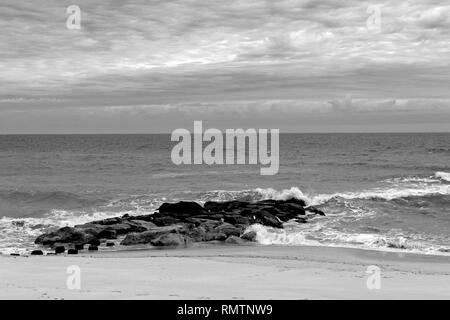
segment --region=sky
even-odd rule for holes
[[[192,128],[194,120],[203,120],[205,128],[278,128],[282,132],[411,132],[450,131],[450,2],[430,0],[365,1],[357,0],[254,0],[250,1],[218,0],[107,0],[103,1],[59,0],[24,1],[2,0],[0,4],[0,134],[19,133],[141,133],[170,132],[177,128]],[[71,5],[77,5],[81,12],[80,29],[67,28],[67,21],[70,16],[66,9]]]

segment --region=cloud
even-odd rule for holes
[[[367,27],[369,1],[294,0],[272,1],[263,0],[245,1],[194,0],[154,1],[134,0],[93,2],[86,0],[76,0],[82,11],[81,30],[67,30],[66,25],[66,9],[73,1],[46,0],[38,2],[21,2],[5,0],[0,7],[0,112],[23,111],[22,116],[31,118],[40,113],[51,118],[50,110],[61,118],[78,117],[84,122],[85,107],[93,112],[105,106],[105,118],[118,106],[132,107],[137,112],[143,112],[138,106],[186,105],[180,109],[200,107],[201,103],[226,101],[230,104],[246,101],[260,101],[251,105],[254,110],[264,110],[269,100],[272,108],[281,108],[274,101],[291,101],[288,108],[309,108],[321,118],[328,108],[339,114],[362,114],[370,110],[371,104],[362,101],[377,101],[373,110],[381,110],[378,102],[382,100],[385,112],[399,107],[399,101],[429,100],[428,105],[433,105],[433,101],[449,99],[450,69],[449,50],[449,7],[436,0],[380,1],[381,19],[381,32],[377,33]],[[310,105],[306,101],[322,101]],[[102,116],[96,113],[100,122]]]
[[[434,125],[428,129],[446,128],[450,122],[450,100],[419,100],[396,100],[354,99],[348,96],[340,100],[327,101],[323,100],[270,100],[220,101],[149,105],[78,106],[60,108],[56,102],[53,106],[35,109],[26,106],[4,109],[0,113],[0,127],[4,132],[49,133],[67,132],[74,133],[86,132],[91,133],[147,133],[170,132],[177,128],[191,127],[194,121],[201,120],[208,126],[222,129],[229,128],[279,128],[281,132],[338,131],[346,131],[355,126],[361,129],[365,126],[376,128],[382,126],[390,125],[386,130],[395,131],[401,125],[414,125],[423,129],[423,124]]]

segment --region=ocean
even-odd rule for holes
[[[410,133],[382,134],[280,134],[280,166],[278,175],[261,176],[259,165],[173,165],[170,155],[173,145],[168,134],[138,135],[0,135],[0,253],[25,252],[35,247],[32,241],[40,234],[57,226],[68,226],[127,213],[133,215],[152,213],[161,203],[183,200],[205,201],[238,199],[245,200],[300,198],[324,211],[328,216],[312,218],[307,224],[287,223],[283,230],[254,225],[250,227],[258,233],[257,241],[263,244],[335,246],[448,255],[450,251],[450,133]]]

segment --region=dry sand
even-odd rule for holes
[[[450,299],[450,257],[409,254],[340,248],[269,246],[211,246],[213,247],[164,250],[146,250],[88,253],[75,256],[38,256],[22,257],[0,256],[0,299]],[[72,265],[79,266],[81,271],[81,290],[68,290],[67,285],[67,268]],[[369,290],[367,286],[367,268],[373,264],[381,269],[380,289]]]

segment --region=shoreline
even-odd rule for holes
[[[219,245],[158,250],[141,249],[113,251],[89,252],[72,255],[17,257],[0,255],[0,299],[22,298],[27,299],[446,299],[450,298],[450,257],[346,248],[306,246],[247,245],[243,246]],[[72,265],[79,266],[81,271],[81,290],[69,290],[66,284],[68,276],[66,268]],[[368,269],[371,265],[380,268],[380,290],[367,288]]]
[[[450,258],[450,252],[440,251],[432,251],[428,252],[397,248],[385,247],[369,247],[332,244],[319,244],[315,245],[311,244],[264,244],[256,242],[248,242],[244,244],[236,245],[236,247],[268,247],[317,248],[321,248],[338,249],[375,252],[382,254],[394,254],[402,256],[407,255],[411,255],[437,257],[445,257]],[[103,254],[127,252],[154,251],[166,251],[193,249],[199,249],[229,247],[231,246],[218,241],[210,241],[212,242],[195,243],[187,247],[177,246],[179,247],[154,247],[150,245],[144,245],[124,246],[118,245],[111,247],[100,246],[98,251],[94,252],[90,252],[87,250],[79,251],[75,256],[83,256],[91,254]],[[36,250],[43,250],[43,256],[52,256],[67,255],[67,253],[63,254],[55,254],[54,250],[39,246],[34,247],[36,248],[31,248],[25,253],[18,253],[14,256],[12,252],[0,252],[0,257],[5,257],[9,256],[16,257],[27,257],[31,256],[31,251]]]

